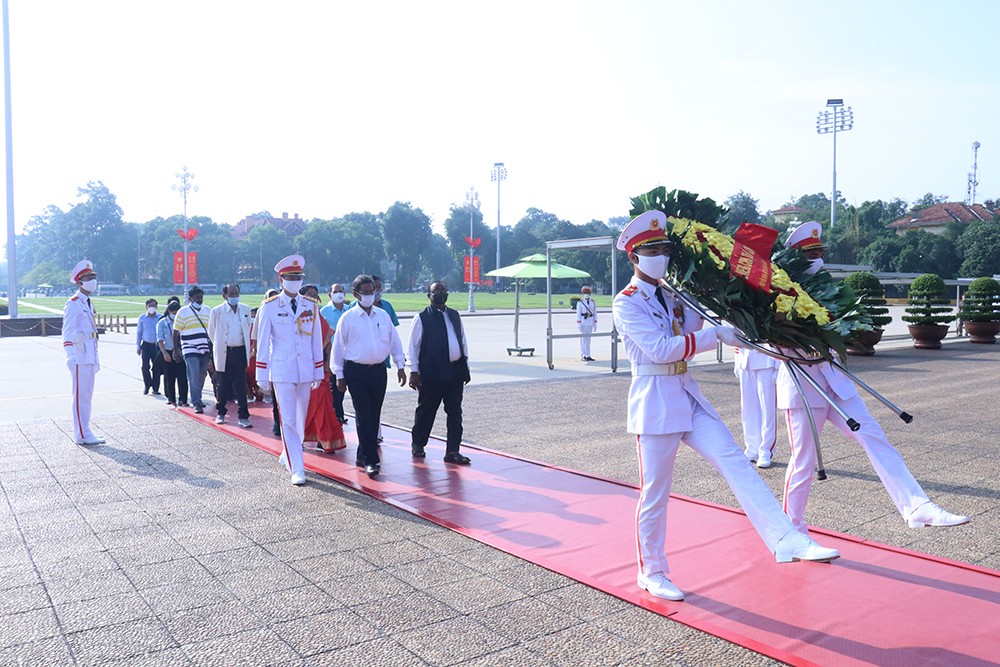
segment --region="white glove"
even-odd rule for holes
[[[723,323],[715,327],[717,339],[727,345],[734,347],[740,346],[741,342],[738,338],[740,334],[739,330],[728,324]]]
[[[77,364],[77,360],[75,356],[68,356],[66,361],[68,369],[72,371],[76,368]]]
[[[316,380],[311,383],[311,390],[315,390],[321,385],[322,381],[323,380]]]

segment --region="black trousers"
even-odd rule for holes
[[[462,406],[464,382],[460,379],[444,382],[423,382],[419,391],[412,432],[412,447],[426,447],[438,410],[443,401],[447,417],[447,430],[446,453],[459,453],[463,433],[462,416]]]
[[[366,464],[376,464],[380,462],[377,439],[382,407],[387,387],[387,376],[384,364],[364,365],[346,361],[344,367],[344,377],[350,393],[355,412],[355,424],[359,443],[357,459]]]
[[[160,379],[162,371],[157,356],[158,347],[156,343],[142,342],[140,346],[141,354],[141,370],[145,388],[155,391],[159,391],[160,385]]]
[[[247,396],[247,351],[245,346],[227,348],[225,369],[221,372],[217,371],[217,413],[224,417],[227,413],[226,403],[235,399],[238,406],[238,419],[249,419]]]
[[[163,361],[162,367],[164,374],[164,393],[169,402],[174,403],[187,403],[188,397],[188,385],[186,371],[186,366],[181,355],[171,355],[172,360],[171,364]]]
[[[335,413],[339,421],[343,423],[346,421],[345,418],[343,403],[345,394],[337,389],[337,380],[336,376],[331,375],[329,382],[333,400],[333,405]]]

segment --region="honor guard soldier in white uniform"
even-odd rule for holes
[[[776,378],[779,361],[756,350],[736,347],[734,351],[734,372],[740,383],[741,397],[741,413],[746,457],[762,469],[771,467],[776,440]]]
[[[580,340],[581,358],[582,361],[594,361],[590,354],[591,350],[591,339],[587,334],[591,334],[596,330],[597,322],[597,312],[596,305],[592,299],[590,287],[584,286],[581,291],[582,297],[577,303],[576,310],[576,318],[578,329],[581,334],[585,334]]]
[[[75,442],[79,445],[90,445],[103,444],[105,440],[94,435],[90,427],[90,422],[95,376],[100,367],[98,352],[98,337],[94,309],[89,297],[97,287],[97,275],[90,260],[81,260],[69,274],[70,282],[78,286],[78,290],[65,304],[62,324],[63,344],[72,381],[72,414]]]
[[[816,445],[806,410],[811,410],[817,431],[821,434],[827,420],[847,437],[862,446],[898,511],[910,527],[961,525],[968,522],[970,518],[949,513],[931,501],[909,470],[897,449],[890,444],[885,434],[860,397],[853,382],[827,362],[818,364],[799,364],[837,404],[843,411],[861,425],[860,431],[852,431],[841,417],[807,380],[799,379],[806,397],[804,403],[785,364],[780,365],[777,380],[777,406],[786,410],[791,454],[786,474],[783,506],[797,530],[807,534],[805,510],[816,464]],[[824,249],[821,238],[822,228],[817,222],[805,222],[793,231],[783,245],[799,248],[812,263],[809,272],[814,273],[821,268]]]
[[[687,362],[698,352],[715,348],[717,340],[733,346],[737,341],[735,330],[727,325],[703,328],[703,321],[658,288],[658,281],[667,273],[669,244],[663,230],[667,219],[660,211],[649,211],[632,220],[621,233],[616,247],[626,252],[634,266],[634,278],[613,301],[613,315],[633,371],[628,403],[628,432],[636,434],[641,477],[641,490],[636,516],[638,567],[637,585],[655,596],[671,600],[683,600],[683,593],[666,577],[669,571],[666,554],[667,510],[676,454],[682,439],[723,475],[753,525],[778,562],[798,560],[828,561],[840,556],[837,550],[824,548],[795,530],[770,491],[744,456],[741,449],[687,370]]]
[[[298,255],[290,255],[275,265],[283,290],[277,295],[265,300],[258,312],[255,327],[257,338],[256,374],[258,382],[262,388],[270,387],[280,415],[282,440],[284,448],[280,461],[291,473],[291,484],[300,485],[306,483],[302,444],[311,390],[317,388],[324,377],[324,355],[318,301],[299,294],[304,274],[304,259]]]

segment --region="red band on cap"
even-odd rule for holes
[[[626,243],[626,251],[630,252],[637,246],[654,241],[666,241],[667,238],[662,229],[655,229],[642,232],[635,236]]]

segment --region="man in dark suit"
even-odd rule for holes
[[[426,445],[439,407],[443,401],[447,419],[447,441],[444,462],[468,466],[470,459],[459,452],[463,432],[462,419],[462,404],[464,385],[471,381],[467,358],[468,348],[458,311],[446,306],[448,291],[446,284],[439,281],[431,284],[427,296],[431,304],[413,319],[408,348],[408,363],[410,367],[409,386],[419,392],[412,435],[411,451],[414,458],[424,458]]]

